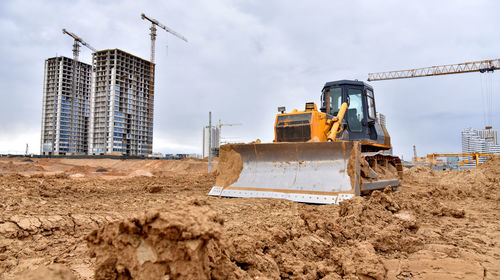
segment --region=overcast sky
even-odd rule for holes
[[[264,142],[271,142],[274,136],[273,125],[278,106],[303,109],[305,102],[313,101],[319,103],[320,92],[325,82],[343,79],[367,80],[367,73],[500,58],[500,1],[368,1],[261,1],[253,0],[231,1],[135,1],[55,1],[1,0],[0,5],[0,153],[24,153],[25,145],[29,142],[30,152],[39,153],[43,75],[45,59],[58,55],[72,57],[72,39],[60,31],[65,28],[81,37],[97,49],[118,48],[146,59],[150,56],[149,24],[139,17],[143,12],[188,38],[187,43],[159,29],[156,44],[156,77],[153,151],[167,153],[201,153],[202,126],[208,124],[208,112],[212,110],[214,122],[239,123],[244,125],[222,127],[222,138],[242,142],[260,139]],[[410,160],[413,144],[421,155],[436,152],[461,152],[460,132],[466,127],[483,128],[487,122],[485,96],[492,95],[493,111],[489,114],[494,129],[500,127],[500,76],[498,71],[492,74],[473,73],[412,79],[369,82],[374,87],[377,110],[385,115],[395,154]],[[83,46],[79,60],[91,63],[91,52]]]

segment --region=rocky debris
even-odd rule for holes
[[[431,212],[433,213],[431,214],[438,216],[445,216],[457,218],[464,218],[465,216],[465,210],[463,209],[456,209],[444,206],[441,206]]]
[[[386,271],[380,257],[376,253],[373,246],[367,242],[356,243],[354,247],[343,248],[343,250],[338,250],[336,255],[335,253],[333,257],[340,265],[341,273],[345,278],[382,280],[385,279]]]
[[[156,193],[161,192],[164,188],[164,186],[156,184],[151,185],[145,186],[145,190],[150,193]]]

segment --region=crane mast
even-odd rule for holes
[[[446,65],[426,67],[413,69],[392,71],[372,73],[368,73],[368,81],[376,81],[383,80],[400,79],[421,77],[441,75],[455,74],[473,72],[491,72],[497,69],[500,69],[500,59],[493,59],[489,60],[485,60]]]
[[[150,70],[149,77],[149,83],[150,81],[149,89],[149,93],[151,100],[154,95],[154,79],[155,63],[154,65],[155,57],[155,49],[156,33],[157,29],[156,26],[158,26],[166,31],[183,40],[187,43],[187,39],[184,36],[165,26],[155,19],[149,17],[142,13],[141,16],[142,19],[151,22],[150,32],[151,42]],[[152,120],[152,112],[150,116]]]

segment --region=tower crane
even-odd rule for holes
[[[485,60],[446,65],[426,67],[413,69],[392,71],[372,73],[368,73],[368,81],[374,81],[396,79],[412,78],[421,77],[441,75],[455,74],[473,72],[492,72],[497,69],[500,69],[500,59],[493,59],[489,60]]]
[[[500,59],[491,59],[489,60],[485,60],[445,65],[427,67],[403,70],[392,71],[372,73],[368,73],[368,81],[375,81],[386,80],[401,79],[422,77],[455,74],[475,72],[485,73],[486,72],[493,72],[496,70],[500,69]],[[488,155],[490,154],[474,153],[462,153],[460,154],[437,154],[427,155],[427,158],[433,158],[440,156],[472,156],[476,161],[476,167],[480,156]],[[414,160],[418,160],[415,146],[413,146],[414,152]],[[486,105],[490,105],[490,114],[493,109],[493,105],[491,101]],[[486,129],[491,129],[491,126],[486,126]]]
[[[244,124],[240,123],[222,123],[220,119],[219,120],[218,126],[219,130],[219,147],[221,144],[221,139],[220,134],[221,136],[221,130],[222,126],[240,126]]]
[[[221,122],[221,120],[219,120],[219,124],[218,125],[220,130],[222,126],[239,126],[244,124],[241,123],[235,123],[231,124],[231,123],[226,124]]]
[[[160,23],[158,20],[148,17],[143,13],[142,12],[141,17],[141,18],[147,20],[151,22],[151,28],[150,26],[151,34],[150,32],[151,40],[151,62],[154,63],[155,54],[155,50],[156,30],[156,26],[158,26],[168,32],[179,38],[187,43],[187,39],[185,37],[171,29]]]
[[[78,61],[80,44],[84,45],[85,46],[94,52],[98,51],[97,50],[91,46],[82,39],[73,33],[68,31],[67,30],[63,28],[62,30],[63,34],[67,34],[68,35],[74,39],[73,50],[73,57],[75,61]]]
[[[149,17],[142,13],[141,15],[141,19],[151,22],[150,32],[151,40],[150,72],[149,87],[149,92],[150,98],[153,98],[154,92],[154,74],[155,66],[154,62],[155,58],[155,50],[156,30],[157,30],[156,26],[158,26],[166,31],[183,40],[187,43],[187,39],[185,37],[171,29],[162,24],[157,20]],[[152,120],[153,116],[151,110],[147,117]]]
[[[454,64],[435,66],[413,69],[392,71],[372,73],[368,73],[368,81],[374,81],[398,79],[412,78],[443,75],[477,72],[485,73],[486,72],[493,72],[498,69],[500,69],[500,59],[492,59],[488,60],[477,61]],[[490,113],[493,109],[493,104],[489,101]],[[490,94],[490,100],[491,98],[491,93]]]

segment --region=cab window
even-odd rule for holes
[[[327,109],[326,110],[326,111],[335,116],[337,115],[342,103],[342,88],[338,87],[333,87],[323,92],[323,93],[321,97],[322,107]],[[329,100],[327,100],[328,95],[329,96]],[[326,108],[328,104],[329,108]]]
[[[369,89],[367,89],[367,95],[368,113],[368,117],[373,120],[375,120],[376,116],[375,112],[375,108],[373,92]]]
[[[342,102],[342,89],[339,87],[334,87],[330,89],[330,111],[332,115],[336,116],[338,113],[340,109]]]
[[[348,89],[349,102],[349,106],[347,112],[347,119],[348,125],[351,131],[358,132],[362,132],[362,126],[361,122],[364,118],[362,102],[362,91],[359,89]]]

